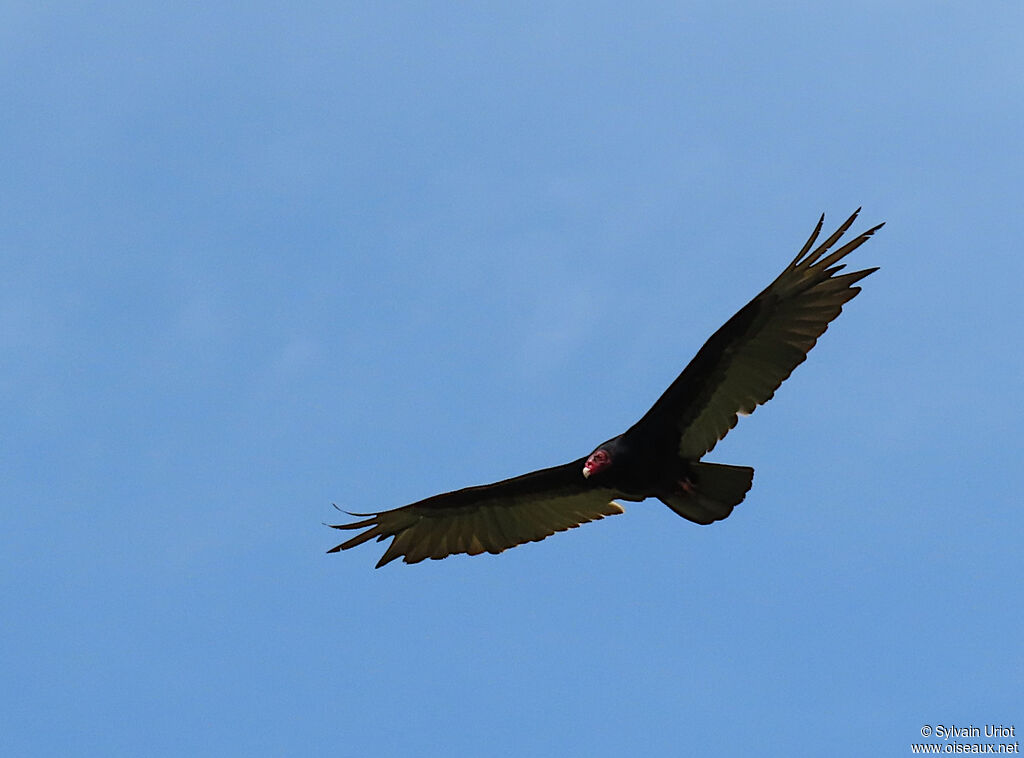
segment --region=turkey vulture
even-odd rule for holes
[[[329,526],[341,530],[363,530],[327,552],[346,550],[373,539],[394,538],[377,564],[378,568],[400,557],[409,564],[459,553],[497,553],[594,520],[625,512],[615,500],[638,501],[655,496],[684,519],[704,525],[726,518],[744,498],[752,483],[753,467],[700,462],[736,424],[738,415],[747,415],[769,400],[848,302],[861,290],[854,284],[878,269],[873,268],[837,275],[845,266],[839,262],[871,237],[882,225],[875,226],[829,253],[857,218],[860,208],[812,252],[822,227],[824,215],[793,262],[766,288],[717,330],[646,414],[628,430],[572,462],[494,483],[443,493],[393,510],[351,515],[361,520]]]

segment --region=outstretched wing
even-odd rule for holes
[[[371,514],[351,514],[365,519],[351,523],[330,526],[338,529],[363,531],[327,552],[346,550],[374,538],[379,541],[392,537],[393,541],[377,564],[378,568],[401,556],[406,563],[416,563],[427,558],[438,559],[457,553],[479,554],[485,552],[497,554],[508,548],[544,538],[584,523],[624,512],[619,504],[611,500],[620,493],[592,485],[581,474],[585,458],[571,463],[537,471],[492,484],[472,487],[437,495],[403,507]]]
[[[838,242],[857,217],[860,208],[811,253],[824,221],[822,216],[804,247],[780,276],[713,334],[686,368],[648,412],[627,434],[642,435],[649,430],[673,427],[680,436],[678,451],[680,456],[694,461],[707,453],[736,425],[738,414],[748,414],[771,398],[780,385],[802,361],[846,303],[861,290],[853,285],[877,269],[868,269],[837,275],[846,265],[838,262],[869,239],[882,225],[875,226],[828,254],[831,247]]]

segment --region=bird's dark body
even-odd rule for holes
[[[400,557],[409,563],[461,553],[493,553],[623,511],[615,499],[634,501],[657,497],[679,515],[701,525],[726,518],[750,490],[754,473],[752,467],[704,462],[703,457],[736,425],[738,416],[750,414],[759,405],[768,401],[860,288],[853,285],[877,269],[872,268],[843,274],[840,260],[864,243],[881,225],[876,226],[830,252],[856,218],[856,212],[813,251],[824,216],[792,263],[767,287],[718,329],[642,418],[622,434],[602,443],[588,457],[490,484],[435,495],[403,507],[361,515],[363,519],[333,528],[362,531],[328,552],[342,551],[372,539],[393,539],[377,566]]]
[[[657,430],[656,434],[622,434],[600,445],[598,449],[607,450],[616,464],[590,476],[594,485],[606,487],[621,492],[620,499],[640,501],[650,497],[659,497],[677,492],[680,483],[690,479],[692,462],[678,457],[674,451],[679,435],[668,430]]]

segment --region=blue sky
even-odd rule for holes
[[[1,465],[0,624],[0,746],[7,755],[156,756],[205,755],[901,755],[925,724],[1024,724],[1020,406],[1024,80],[1020,3],[663,3],[375,4],[11,3],[0,5],[0,349]],[[332,556],[334,503],[354,511],[376,510],[573,459],[638,419],[711,333],[787,264],[823,210],[832,225],[863,204],[858,230],[888,221],[852,262],[882,266],[772,402],[744,420],[709,459],[756,467],[754,490],[726,522],[697,528],[658,503],[629,504],[626,514],[502,554],[372,570],[377,546]]]

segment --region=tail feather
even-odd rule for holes
[[[698,462],[690,464],[690,479],[693,486],[691,492],[681,491],[658,498],[679,515],[693,522],[704,525],[723,519],[729,516],[735,506],[742,502],[751,487],[754,471],[752,467]]]

